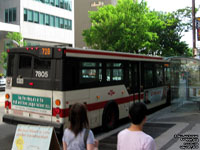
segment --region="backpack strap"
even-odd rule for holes
[[[86,127],[84,135],[84,140],[85,148],[87,148],[87,140],[89,132],[90,129],[87,129]]]

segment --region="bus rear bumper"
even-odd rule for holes
[[[46,126],[50,126],[54,127],[55,130],[57,134],[62,135],[63,133],[63,124],[54,123],[42,120],[41,122],[41,120],[24,118],[16,116],[10,115],[5,114],[3,117],[3,119],[2,119],[4,123],[13,124],[15,125],[20,124],[24,124],[39,125]]]

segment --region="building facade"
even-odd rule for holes
[[[75,47],[77,47],[81,48],[86,47],[86,43],[85,45],[82,34],[83,30],[90,28],[91,25],[88,12],[91,11],[96,11],[98,7],[99,7],[110,4],[115,5],[116,5],[117,1],[118,0],[76,0],[74,1],[75,19]]]
[[[8,32],[17,32],[21,33],[24,41],[26,41],[27,45],[65,45],[73,47],[75,42],[74,41],[74,0],[0,0],[0,53],[6,49],[6,45],[8,41],[7,42],[6,36]],[[0,69],[0,73],[3,71],[2,66]]]

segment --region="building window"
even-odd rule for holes
[[[24,9],[24,21],[27,21],[27,9]]]
[[[13,13],[12,11],[13,15],[13,20],[11,21],[16,21],[16,8],[13,8]]]
[[[59,7],[59,0],[55,0],[55,6],[58,7]]]
[[[72,22],[71,20],[58,17],[47,14],[41,13],[39,12],[26,9],[24,9],[24,21],[27,21],[41,24],[50,26],[60,28],[71,30],[72,28]],[[9,10],[5,11],[5,18],[6,18],[5,21],[9,21],[7,19],[9,18],[9,11],[7,11]],[[6,17],[7,15],[8,17]]]
[[[64,9],[71,11],[72,9],[72,0],[34,0],[37,1],[50,5]]]
[[[36,23],[39,23],[39,12],[34,12],[34,20],[32,20]]]
[[[50,25],[50,22],[49,24],[50,20],[50,16],[47,14],[45,14],[45,23],[46,25]]]
[[[59,22],[60,18],[58,17],[56,17],[55,20],[55,25],[56,27],[60,27],[60,20]]]
[[[56,27],[55,26],[55,17],[54,16],[50,16],[50,26]]]
[[[45,21],[45,15],[42,13],[40,13],[39,20],[40,20],[39,23],[41,24],[45,24],[44,19]]]
[[[55,6],[55,0],[50,0],[50,4],[53,6]]]
[[[16,21],[16,8],[8,8],[10,9],[5,9],[5,22],[7,23]]]
[[[62,18],[60,18],[60,28],[64,28],[64,19]]]
[[[28,10],[28,15],[27,13],[28,19],[27,17],[28,20],[26,21],[33,22],[33,11],[32,10]]]
[[[5,11],[5,22],[8,23],[9,19],[9,14],[8,16],[9,13],[7,8]]]

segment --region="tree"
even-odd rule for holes
[[[101,49],[115,51],[129,52],[133,52],[138,53],[140,49],[145,47],[150,43],[148,42],[157,38],[156,34],[149,32],[149,20],[145,14],[149,11],[147,7],[146,2],[142,1],[139,3],[137,0],[133,2],[133,0],[119,0],[116,6],[111,5],[107,5],[98,9],[99,11],[89,12],[90,18],[92,24],[91,28],[83,31],[84,40],[87,45],[95,49]]]
[[[92,25],[89,29],[84,30],[83,33],[84,40],[88,46],[95,49],[99,49],[124,52],[139,53],[156,55],[169,56],[192,56],[191,50],[185,42],[181,41],[182,33],[190,28],[190,13],[191,11],[189,7],[184,8],[171,13],[167,13],[154,11],[150,11],[147,7],[147,3],[142,0],[140,3],[136,0],[118,0],[117,6],[108,5],[98,8],[98,11],[90,12],[89,13],[90,18]],[[184,17],[184,21],[182,20]]]
[[[6,45],[6,49],[10,49],[11,48],[16,47],[14,43],[15,41],[16,43],[17,41],[17,45],[21,46],[23,46],[21,45],[26,46],[26,42],[21,41],[23,40],[22,34],[21,36],[21,33],[15,32],[8,32],[8,35],[7,33],[6,37],[9,41],[8,45]],[[7,68],[7,57],[8,55],[6,51],[3,51],[0,56],[0,63],[6,71]],[[13,39],[14,41],[13,43]]]

